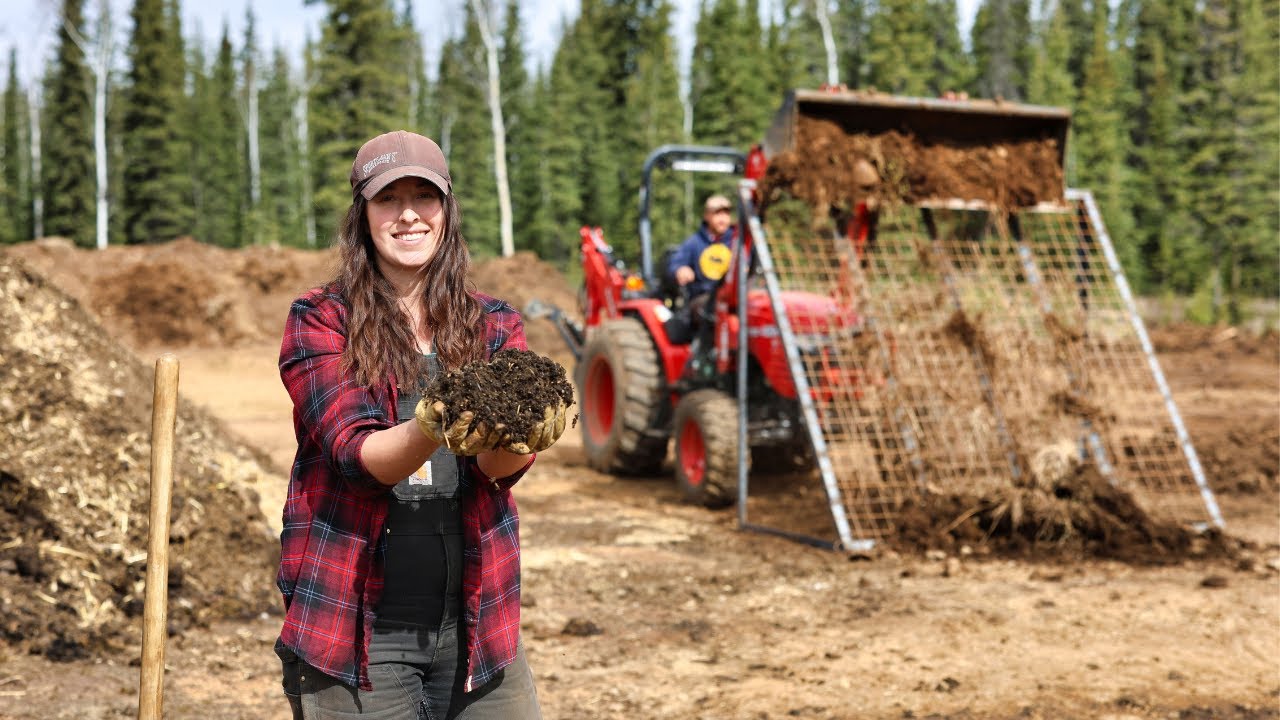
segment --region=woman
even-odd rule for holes
[[[501,348],[527,349],[521,318],[508,304],[465,288],[469,259],[445,158],[433,140],[399,130],[372,138],[360,148],[349,176],[354,198],[339,231],[341,265],[335,279],[293,301],[280,354],[280,373],[293,401],[298,448],[286,500],[278,581],[287,611],[276,649],[284,664],[284,687],[296,718],[537,718],[541,715],[519,634],[519,521],[510,488],[532,465],[533,455],[513,452],[507,438],[468,426],[440,427],[441,406],[419,398],[427,381],[439,371],[488,357]],[[559,437],[549,432],[541,447],[517,449],[537,452]]]

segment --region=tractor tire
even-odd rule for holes
[[[677,483],[687,501],[713,508],[720,508],[734,505],[738,498],[738,411],[736,401],[726,393],[712,389],[702,389],[690,393],[682,398],[676,406],[673,428],[675,443],[675,471]]]
[[[670,413],[661,360],[645,326],[635,318],[622,318],[604,322],[592,332],[586,343],[575,373],[582,414],[581,422],[584,452],[589,466],[602,472],[637,475],[656,474],[664,462],[669,438],[665,425]]]

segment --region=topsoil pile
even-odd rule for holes
[[[140,637],[149,511],[150,436],[153,371],[118,343],[74,300],[12,257],[0,256],[0,411],[0,639],[59,660],[95,656],[104,650],[134,648]],[[189,402],[181,402],[178,412],[172,507],[168,614],[171,632],[220,617],[262,613],[280,605],[273,578],[278,547],[247,485],[269,476],[266,459],[235,442],[217,420]]]
[[[975,146],[922,138],[907,132],[891,131],[874,134],[847,133],[837,122],[801,116],[797,119],[794,148],[771,159],[762,186],[762,205],[767,206],[789,196],[802,200],[814,210],[816,219],[826,217],[829,209],[848,211],[866,197],[858,187],[854,169],[860,160],[871,163],[881,180],[874,192],[886,203],[916,203],[928,200],[980,201],[1009,210],[1063,199],[1064,181],[1058,142],[1053,138],[1007,141]]]

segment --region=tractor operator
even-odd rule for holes
[[[727,271],[731,257],[730,244],[732,237],[732,202],[725,196],[716,194],[707,198],[704,205],[703,220],[698,230],[682,242],[670,258],[668,270],[680,287],[685,289],[689,300],[702,297],[711,291]]]
[[[732,254],[730,247],[733,236],[732,219],[733,204],[726,196],[716,194],[708,197],[704,204],[703,220],[698,230],[682,242],[670,256],[667,272],[681,289],[685,299],[686,314],[668,325],[669,335],[674,342],[687,342],[710,325],[704,316],[712,292],[728,270]]]

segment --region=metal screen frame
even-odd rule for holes
[[[1090,399],[1113,365],[1132,374],[1140,362],[1145,368],[1134,384],[1153,384],[1172,429],[1172,440],[1164,440],[1164,421],[1151,417],[1158,412],[1138,390],[1141,431],[1154,450],[1110,427],[1107,419],[1084,412],[1057,418],[1049,436],[1071,435],[1077,461],[1091,460],[1108,482],[1133,490],[1145,500],[1196,488],[1210,522],[1191,522],[1197,528],[1226,525],[1158,361],[1092,193],[1069,188],[1064,203],[1046,203],[1002,216],[984,203],[949,201],[920,203],[906,208],[919,212],[920,222],[907,232],[934,278],[911,287],[937,287],[932,311],[948,308],[962,320],[975,292],[1012,294],[1019,302],[1004,331],[1039,333],[1040,347],[1028,342],[1028,367],[1066,383],[1070,395]],[[911,358],[926,365],[899,363],[896,332],[907,323],[890,309],[881,316],[868,309],[861,332],[878,355],[856,370],[869,378],[876,361],[887,368],[875,389],[876,399],[864,411],[861,394],[826,399],[819,408],[792,323],[781,297],[784,289],[769,238],[754,206],[754,181],[746,180],[739,184],[740,223],[751,231],[753,258],[770,300],[805,426],[838,537],[835,543],[750,521],[747,420],[748,352],[738,352],[737,393],[739,417],[739,528],[779,535],[814,545],[853,552],[870,550],[893,531],[893,504],[908,496],[922,497],[933,482],[951,481],[953,477],[1022,478],[1032,476],[1027,449],[1010,431],[1011,423],[1026,433],[1026,416],[1006,418],[1004,403],[1045,389],[1033,378],[1004,378],[998,395],[992,379],[988,349],[979,342],[968,345],[967,357],[938,362],[936,346]],[[982,415],[985,446],[948,455],[948,442],[939,442],[939,430],[959,432],[952,407],[931,417],[920,405],[921,392],[939,390],[911,376],[911,368],[945,376],[952,371],[974,398],[982,398],[969,415]],[[879,479],[840,477],[823,422],[841,421],[874,429],[871,447],[840,455],[841,464],[870,463],[871,471],[853,470]],[[829,268],[838,264],[864,301],[870,298],[863,257],[844,236],[829,238],[836,251],[820,259]],[[977,212],[983,224],[980,238],[993,249],[952,249],[934,218],[940,212],[959,226],[966,212]],[[1083,316],[1085,341],[1070,335],[1071,353],[1058,346],[1055,311],[1067,306]],[[746,310],[751,262],[737,262],[739,328],[738,348],[748,348]],[[1073,250],[1035,244],[1037,228],[1078,244]],[[963,282],[997,266],[1002,274],[987,285]],[[1182,471],[1171,465],[1168,442],[1175,442],[1185,464]],[[1122,317],[1136,338],[1142,359],[1118,326]],[[948,253],[991,253],[991,257],[952,257]],[[1024,236],[1023,222],[1031,225],[1031,241]],[[876,506],[869,521],[864,504]],[[1112,341],[1120,349],[1108,354]],[[899,376],[898,364],[909,368]]]

